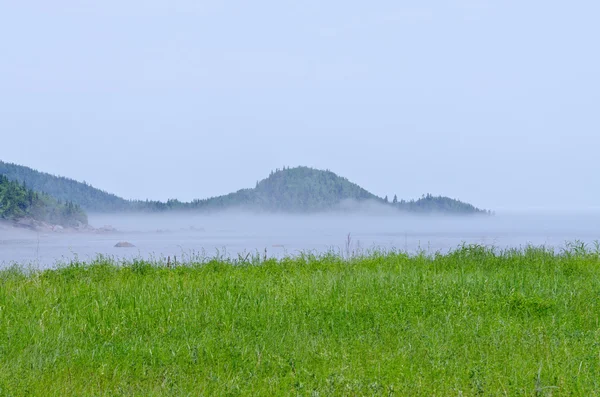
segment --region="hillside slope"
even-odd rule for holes
[[[41,222],[45,222],[67,226],[76,226],[80,224],[87,224],[87,216],[79,206],[70,202],[61,203],[47,195],[35,192],[29,189],[15,181],[11,181],[6,177],[0,174],[0,219],[10,221],[18,221],[24,218]]]
[[[38,171],[28,167],[4,162],[0,161],[0,175],[4,175],[9,179],[21,183],[25,183],[27,187],[37,192],[41,192],[63,201],[70,201],[80,206],[85,210],[98,212],[117,211],[125,210],[131,208],[131,203],[124,199],[91,186],[86,183],[79,182],[75,180]]]

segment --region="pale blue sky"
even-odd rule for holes
[[[251,186],[276,167],[302,165],[331,169],[379,195],[413,198],[427,192],[452,196],[492,209],[542,208],[587,208],[600,206],[600,159],[600,54],[598,50],[600,5],[597,1],[300,1],[266,1],[238,2],[177,0],[167,1],[53,1],[3,1],[0,6],[0,159],[81,180],[128,198],[189,199],[216,195]]]

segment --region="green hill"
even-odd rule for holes
[[[217,208],[238,207],[266,211],[291,212],[310,212],[321,211],[334,208],[343,200],[376,200],[381,201],[381,199],[343,177],[338,176],[330,171],[324,171],[306,167],[298,167],[294,168],[285,168],[271,173],[269,177],[257,183],[254,189],[245,189],[223,196],[215,197],[204,200],[197,200],[189,204],[193,207],[209,209]]]
[[[470,204],[452,198],[441,196],[435,196],[428,194],[417,200],[405,201],[403,200],[395,204],[399,209],[410,212],[429,213],[453,213],[457,214],[482,213],[489,213],[489,211],[482,210]]]
[[[442,196],[433,196],[428,194],[417,200],[408,201],[395,199],[390,203],[385,199],[378,197],[345,178],[341,177],[330,171],[326,171],[305,167],[285,168],[271,173],[269,177],[257,183],[254,189],[244,189],[226,195],[185,203],[173,200],[163,204],[164,208],[184,209],[218,210],[236,207],[262,211],[293,212],[316,212],[339,208],[341,203],[347,200],[358,202],[372,201],[404,212],[419,213],[485,214],[489,213],[470,204],[454,199]]]
[[[80,223],[87,224],[87,216],[79,206],[70,202],[62,203],[42,193],[38,193],[22,185],[15,181],[11,181],[6,177],[0,174],[0,219],[12,221],[17,221],[23,218],[27,218],[42,222],[47,222],[53,224],[58,224],[64,226],[76,226]]]
[[[435,212],[462,214],[487,213],[469,204],[448,197],[427,195],[417,200],[408,201],[395,199],[390,203],[331,171],[325,171],[307,167],[283,168],[272,172],[267,178],[256,183],[254,188],[242,189],[236,192],[221,196],[184,202],[174,199],[164,202],[127,200],[91,186],[71,179],[40,172],[27,167],[6,163],[0,161],[0,175],[4,174],[8,179],[24,183],[34,191],[44,193],[63,201],[69,201],[88,211],[99,212],[112,212],[133,211],[158,212],[176,210],[216,211],[233,208],[241,208],[254,211],[289,212],[305,213],[323,211],[338,208],[341,203],[347,200],[358,202],[373,201],[402,211],[422,213]]]
[[[59,200],[66,201],[70,201],[77,204],[85,210],[90,211],[103,212],[127,210],[132,206],[130,202],[113,194],[108,193],[99,189],[95,188],[84,182],[79,182],[75,180],[38,171],[28,167],[4,162],[0,161],[0,175],[4,175],[9,179],[25,184],[34,191],[47,194]]]
[[[263,207],[281,210],[296,210],[303,211],[328,209],[337,205],[343,200],[351,199],[360,201],[369,200],[380,200],[379,198],[357,185],[330,171],[323,171],[306,167],[285,168],[272,174],[268,178],[258,183],[254,191],[258,201]]]

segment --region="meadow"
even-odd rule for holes
[[[505,251],[479,246],[463,246],[446,254],[408,254],[400,252],[370,252],[362,255],[308,254],[276,260],[258,254],[234,259],[218,258],[167,263],[163,260],[119,262],[102,256],[90,263],[73,262],[50,270],[30,270],[16,266],[0,271],[0,396],[105,396],[290,395],[313,396],[349,395],[416,396],[600,396],[600,249],[574,244],[559,250],[530,247]]]

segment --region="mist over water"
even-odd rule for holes
[[[237,254],[258,253],[262,256],[266,250],[268,257],[280,257],[306,251],[321,253],[331,250],[346,254],[348,233],[351,240],[350,249],[355,252],[363,252],[373,249],[394,249],[411,252],[422,250],[429,252],[446,252],[466,242],[503,248],[530,245],[544,245],[560,249],[567,242],[580,241],[590,244],[600,239],[600,212],[574,213],[505,213],[489,217],[483,216],[465,217],[430,215],[417,216],[390,214],[256,215],[237,212],[218,214],[149,214],[89,215],[90,224],[97,228],[108,224],[118,231],[106,233],[40,233],[0,226],[0,266],[4,267],[14,263],[42,268],[49,267],[75,259],[88,261],[100,254],[121,259],[171,257],[177,256],[179,260],[195,256],[213,257],[218,254],[237,258]],[[122,241],[132,242],[135,248],[116,248],[115,244]]]

